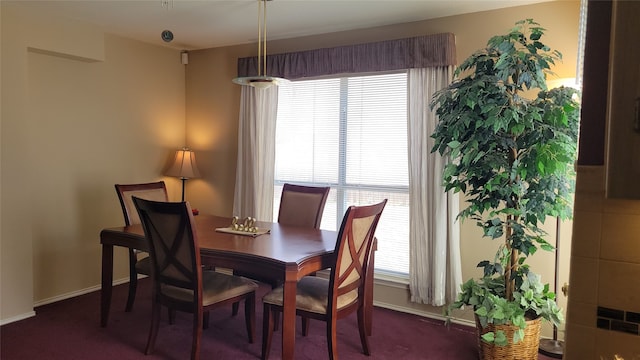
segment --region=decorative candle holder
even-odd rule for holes
[[[231,229],[238,231],[248,232],[253,233],[257,232],[259,229],[255,226],[256,220],[255,218],[249,216],[249,217],[244,218],[242,222],[239,221],[239,216],[235,216],[232,218]]]

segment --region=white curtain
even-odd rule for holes
[[[250,216],[262,221],[272,221],[273,213],[274,168],[275,158],[275,137],[278,95],[278,89],[275,85],[266,89],[257,89],[247,86],[243,86],[241,92],[241,101],[239,119],[238,142],[238,152],[233,213],[241,218]]]
[[[451,192],[445,193],[442,184],[442,172],[447,159],[431,151],[434,142],[431,137],[437,122],[435,112],[430,110],[430,103],[434,93],[448,85],[452,80],[453,66],[410,69],[408,79],[409,107],[408,126],[410,218],[410,283],[411,301],[438,306],[442,306],[455,300],[462,282],[460,256],[460,224],[455,220],[459,210],[459,196]]]

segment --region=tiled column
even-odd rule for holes
[[[570,282],[569,289],[565,359],[593,360],[606,360],[620,358],[627,360],[640,360],[640,318],[640,201],[606,199],[605,194],[605,184],[604,167],[578,167],[574,215]]]

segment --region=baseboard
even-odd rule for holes
[[[384,308],[400,312],[407,313],[423,317],[441,321],[448,321],[446,316],[434,312],[412,308],[414,307],[403,306],[400,300],[410,296],[408,276],[401,276],[394,274],[381,272],[381,273],[375,272],[374,282],[375,286],[381,289],[389,289],[400,290],[401,295],[398,299],[400,303],[377,301],[374,299],[373,305],[379,307]],[[453,317],[448,319],[452,323],[464,326],[475,327],[475,322],[467,319]]]
[[[15,322],[26,319],[32,317],[36,315],[35,311],[31,311],[31,312],[26,313],[6,319],[4,319],[0,320],[0,326]]]
[[[394,304],[376,301],[374,300],[373,304],[374,306],[388,309],[400,312],[407,313],[428,318],[441,321],[446,321],[447,319],[445,316],[432,313],[431,312],[423,311],[396,305]],[[465,326],[475,327],[475,322],[464,319],[456,318],[451,318],[448,320],[452,323]]]
[[[93,292],[101,289],[100,285],[90,287],[48,298],[37,301],[33,304],[34,309],[40,306],[49,304],[68,299]],[[36,315],[35,310],[6,319],[0,319],[0,325],[4,325],[32,317]],[[113,286],[129,282],[128,278],[124,278],[113,281]]]
[[[100,290],[102,285],[96,285],[94,286],[79,290],[63,294],[53,297],[41,300],[34,303],[34,307],[36,307],[56,302],[68,299]],[[113,286],[114,286],[129,282],[129,277],[113,281]],[[140,275],[139,278],[143,278]]]

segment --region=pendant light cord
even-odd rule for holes
[[[258,3],[257,19],[258,35],[257,43],[258,41],[257,64],[251,63],[250,71],[257,69],[257,75],[254,76],[250,75],[240,76],[233,79],[232,81],[237,84],[250,86],[261,89],[265,89],[271,86],[276,86],[288,82],[288,80],[277,76],[268,76],[267,73],[267,17],[267,2],[273,0],[256,0]]]
[[[263,71],[262,75],[266,75],[267,59],[267,55],[266,57],[267,52],[266,47],[267,49],[267,26],[266,21],[267,13],[266,15],[267,10],[266,1],[268,0],[261,0],[263,3],[263,57],[263,64],[262,71]]]
[[[264,76],[266,73],[266,61],[267,63],[266,54],[266,41],[267,43],[266,34],[266,0],[258,0],[258,65],[258,76]]]
[[[257,58],[258,76],[262,76],[261,67],[261,61],[262,33],[261,21],[262,17],[262,0],[258,0],[258,11],[257,15],[258,31],[258,51]]]

